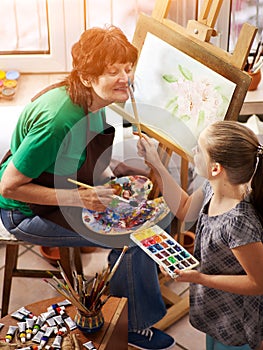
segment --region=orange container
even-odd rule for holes
[[[248,91],[251,91],[256,90],[261,80],[261,70],[259,70],[255,73],[248,72],[252,79],[251,78],[251,82],[249,86]]]

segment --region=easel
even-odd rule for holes
[[[177,40],[187,40],[188,45],[187,49],[190,53],[192,48],[196,50],[196,47],[207,56],[207,64],[211,60],[216,60],[220,65],[220,69],[223,75],[231,67],[238,68],[238,81],[242,81],[241,88],[233,94],[237,103],[233,104],[231,111],[226,115],[225,119],[237,119],[251,79],[246,73],[242,72],[245,64],[252,44],[257,31],[255,27],[245,23],[242,28],[233,55],[209,43],[211,36],[215,36],[216,32],[214,28],[223,0],[205,0],[199,16],[197,20],[190,20],[186,28],[184,28],[167,18],[169,10],[171,4],[171,0],[157,0],[151,17],[141,14],[136,27],[133,42],[140,52],[143,46],[144,36],[144,28],[152,24],[157,31],[161,33],[164,40],[171,44]],[[175,152],[181,157],[181,185],[183,189],[187,190],[188,176],[188,163],[190,159],[189,154],[173,143],[146,125],[142,124],[140,129],[152,137],[159,141],[159,153],[163,162],[167,167],[172,153]],[[188,297],[182,297],[177,295],[165,286],[166,278],[160,277],[160,284],[163,298],[170,306],[165,317],[154,326],[160,329],[165,329],[189,312],[189,301]],[[110,107],[129,121],[133,122],[133,117],[116,104]],[[158,196],[159,192],[158,187],[154,186],[153,197]],[[180,223],[179,230],[182,228]]]

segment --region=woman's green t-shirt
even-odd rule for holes
[[[50,90],[26,106],[20,116],[12,136],[10,148],[12,155],[0,168],[0,179],[8,163],[12,160],[15,167],[24,175],[31,178],[36,178],[44,172],[53,174],[66,176],[76,172],[81,166],[85,160],[86,154],[85,150],[86,146],[87,135],[88,119],[84,112],[83,107],[73,104],[64,86]],[[4,198],[0,195],[0,207],[6,209],[18,209],[26,215],[32,215],[30,208],[24,203],[10,199]],[[103,120],[106,112],[102,109],[96,113],[89,113],[89,126],[91,130],[99,133],[103,131]]]

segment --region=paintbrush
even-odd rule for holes
[[[257,46],[256,51],[254,54],[254,56],[251,64],[250,69],[253,69],[254,66],[257,62],[261,54],[261,45],[262,45],[261,41],[259,41]]]
[[[128,78],[128,88],[132,104],[133,111],[135,120],[135,122],[138,132],[140,139],[142,136],[140,124],[139,117],[135,100],[133,91],[132,84],[130,78]]]
[[[49,271],[46,272],[50,275],[50,276],[56,283],[57,287],[63,289],[64,292],[68,294],[69,294],[69,290],[55,275]]]
[[[72,302],[73,298],[75,300],[73,301],[79,305],[82,305],[80,297],[74,290],[71,286],[71,285],[68,279],[63,277],[67,284],[66,285],[64,284],[55,276],[49,271],[46,271],[51,275],[52,279],[57,283],[54,286],[50,281],[50,285],[53,285],[53,287],[58,289],[56,289],[62,294],[63,293],[69,297]],[[64,272],[63,272],[65,276],[66,276]]]
[[[92,309],[96,308],[96,306],[98,303],[101,297],[107,288],[109,284],[109,282],[107,282],[100,291],[96,291],[96,294],[92,301],[91,308],[94,308]]]
[[[263,60],[261,57],[258,61],[253,67],[250,71],[250,73],[254,73],[254,74],[258,72],[261,68],[263,64]]]
[[[74,298],[75,298],[77,301],[79,296],[78,295],[72,286],[68,278],[59,261],[57,261],[58,266],[60,271],[60,273],[66,284],[66,285]]]
[[[114,265],[108,277],[107,278],[107,282],[109,282],[113,276],[117,269],[121,261],[124,256],[124,255],[128,249],[128,246],[124,246],[122,252]]]
[[[85,184],[81,182],[68,178],[67,181],[79,186],[90,189],[94,188],[94,187],[87,184]],[[135,202],[130,200],[117,195],[114,195],[113,193],[113,198],[118,200],[119,201],[127,203],[133,206],[135,206],[133,202]],[[136,205],[137,207],[137,202]]]
[[[86,307],[73,297],[69,291],[67,293],[64,288],[62,289],[61,290],[61,286],[56,285],[45,279],[42,279],[47,283],[54,289],[63,296],[67,299],[77,308],[83,312],[89,312],[89,311]]]
[[[102,308],[102,307],[109,299],[112,295],[110,293],[104,300],[100,302],[98,306],[95,307],[96,309],[101,308]]]

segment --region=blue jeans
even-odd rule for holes
[[[166,312],[166,308],[161,295],[158,277],[157,267],[154,261],[138,247],[134,246],[129,248],[111,281],[110,288],[111,295],[128,298],[128,330],[131,331],[141,330],[151,326],[162,318]],[[8,210],[0,209],[1,218],[4,225],[9,232],[15,235],[17,239],[33,244],[48,246],[102,246],[93,241],[92,242],[73,231],[68,230],[50,221],[37,216],[27,217],[17,210]],[[112,249],[108,257],[109,264],[113,266],[116,260],[121,253],[121,249]]]
[[[231,346],[225,345],[213,338],[207,334],[206,335],[206,350],[251,350],[250,346],[247,344],[240,346]]]

